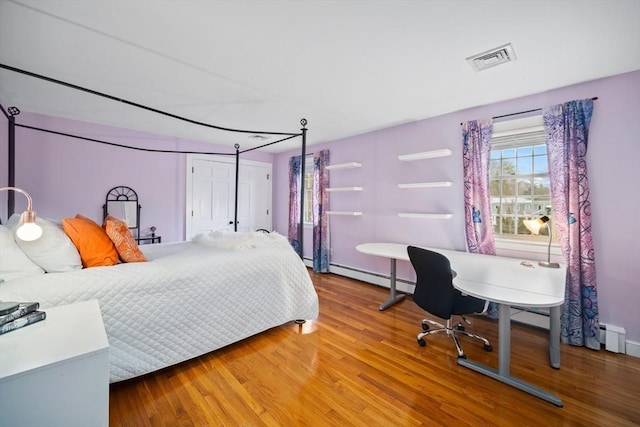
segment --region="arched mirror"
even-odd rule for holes
[[[105,203],[103,206],[103,219],[110,215],[120,219],[125,222],[132,231],[133,234],[138,242],[140,238],[140,207],[137,194],[132,188],[124,186],[118,186],[113,188],[107,193]]]

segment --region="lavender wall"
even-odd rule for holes
[[[640,176],[640,71],[471,109],[311,147],[309,151],[330,148],[332,164],[354,161],[362,162],[363,168],[331,172],[331,186],[363,186],[365,191],[358,193],[335,193],[331,195],[331,210],[364,211],[361,217],[331,217],[332,262],[382,274],[388,274],[388,261],[360,254],[354,249],[357,244],[376,241],[403,242],[464,250],[460,121],[496,116],[577,99],[597,96],[591,130],[588,154],[594,235],[597,263],[600,321],[626,327],[628,340],[640,341],[640,320],[638,314],[640,299],[640,198],[637,181]],[[178,154],[153,154],[115,148],[17,128],[16,184],[32,194],[38,215],[57,219],[81,213],[99,221],[106,192],[115,185],[129,185],[137,190],[141,200],[143,230],[155,224],[164,241],[184,239],[185,183],[185,156]],[[123,144],[168,149],[225,151],[229,149],[201,143],[48,117],[23,112],[16,120],[20,123],[80,134]],[[288,199],[288,159],[293,152],[276,156],[251,152],[244,158],[261,161],[274,161],[274,228],[283,234],[287,232]],[[451,148],[454,156],[408,163],[398,161],[398,155],[442,148]],[[7,123],[0,119],[0,185],[6,184]],[[447,220],[402,219],[397,212],[451,212],[454,218]],[[451,188],[399,190],[397,183],[444,181],[453,181]],[[408,263],[399,263],[399,276],[412,280],[414,275]],[[0,217],[6,218],[6,193],[0,193]],[[311,232],[306,232],[304,254],[310,254]],[[24,198],[16,197],[17,210],[24,209]],[[311,117],[308,131],[313,134],[313,121]]]
[[[632,73],[598,80],[512,100],[457,112],[311,147],[310,151],[329,148],[332,164],[356,161],[363,164],[362,168],[331,172],[331,187],[363,186],[364,192],[332,193],[330,197],[331,210],[364,212],[360,217],[332,216],[330,226],[333,263],[388,275],[388,261],[358,253],[354,246],[366,242],[398,242],[464,250],[461,135],[460,122],[507,114],[584,98],[597,97],[590,132],[588,155],[594,239],[597,263],[600,322],[626,327],[627,339],[640,341],[640,278],[640,194],[637,183],[640,177],[640,70]],[[288,202],[287,163],[292,152],[279,155],[274,159],[274,229],[286,235]],[[397,155],[448,148],[454,152],[451,157],[410,162],[400,162]],[[452,188],[398,190],[397,183],[453,181]],[[442,212],[452,213],[454,218],[446,220],[398,218],[397,212]],[[398,263],[398,276],[413,280],[413,271],[408,263]],[[305,255],[310,254],[311,234],[308,229],[305,238]],[[313,134],[313,121],[309,120],[309,133]],[[523,256],[504,252],[500,255]]]
[[[103,206],[107,192],[113,187],[121,185],[129,186],[137,192],[141,206],[141,233],[145,235],[151,225],[157,227],[156,233],[162,236],[163,242],[185,240],[185,220],[186,154],[152,153],[115,147],[17,127],[16,132],[16,185],[30,193],[34,200],[34,207],[38,216],[56,219],[67,217],[80,213],[101,223]],[[16,123],[78,135],[129,146],[169,150],[235,153],[232,148],[98,125],[27,113],[22,112],[16,119]],[[6,180],[6,131],[0,138],[2,177]],[[272,162],[272,155],[267,153],[249,152],[242,159]],[[16,210],[21,212],[25,208],[24,197],[16,196]],[[6,203],[3,198],[3,209],[0,213],[6,220]]]

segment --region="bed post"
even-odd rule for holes
[[[18,108],[13,106],[8,108],[6,112],[2,109],[8,120],[8,177],[7,186],[11,187],[15,187],[15,116],[21,113]],[[7,196],[7,219],[11,217],[15,212],[15,192],[9,192]]]
[[[235,187],[234,208],[234,232],[237,232],[238,222],[238,195],[239,173],[239,151],[240,145],[236,143],[234,146],[236,150],[235,159],[236,157],[235,174]]]
[[[305,183],[305,174],[306,152],[306,134],[307,130],[306,128],[307,120],[303,118],[300,122],[302,126],[301,130],[302,132],[301,164],[301,177],[300,200],[300,220],[298,226],[298,231],[299,253],[300,258],[303,259],[303,248],[304,214],[304,205]]]

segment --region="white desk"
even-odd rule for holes
[[[529,261],[530,267],[524,266],[521,259],[478,254],[434,248],[424,247],[445,255],[450,261],[452,270],[457,273],[453,285],[464,293],[499,304],[499,366],[498,370],[466,359],[458,358],[458,364],[484,374],[548,401],[558,406],[562,406],[561,400],[548,392],[511,376],[509,372],[510,360],[510,307],[513,305],[521,307],[550,307],[550,364],[557,370],[560,366],[560,307],[564,300],[566,273],[565,267],[555,269],[539,267],[536,261]],[[386,304],[390,305],[399,300],[395,294],[395,260],[409,261],[406,244],[386,243],[367,243],[356,246],[357,251],[367,254],[390,258],[392,262],[391,275],[391,298]]]

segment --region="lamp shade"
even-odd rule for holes
[[[539,266],[550,268],[559,268],[559,264],[551,261],[551,251],[552,231],[550,225],[550,218],[546,215],[539,218],[530,220],[523,220],[523,224],[531,233],[535,235],[539,235],[541,230],[546,227],[548,230],[549,239],[547,253],[547,261],[543,261],[539,262]]]
[[[41,237],[43,232],[41,227],[35,223],[24,223],[16,230],[16,236],[20,239],[24,241],[33,241]]]
[[[13,191],[25,195],[28,203],[26,212],[24,211],[21,218],[22,224],[16,231],[16,237],[24,241],[32,241],[41,237],[42,233],[42,228],[36,224],[36,215],[32,208],[32,200],[30,195],[25,191],[16,187],[1,187],[0,191]]]

